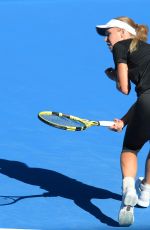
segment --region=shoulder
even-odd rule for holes
[[[115,44],[113,47],[113,50],[120,48],[127,48],[128,49],[133,39],[125,39],[127,40],[123,40],[116,43]]]
[[[123,40],[116,43],[115,44],[113,47],[112,54],[113,52],[113,57],[115,64],[122,63],[127,63],[128,56],[130,44],[132,41],[132,39],[125,39],[127,40]]]
[[[123,40],[116,43],[115,44],[113,47],[112,54],[113,52],[113,56],[115,61],[119,59],[119,60],[122,59],[127,59],[127,57],[129,50],[130,45],[132,41],[132,39],[125,39],[127,40]]]

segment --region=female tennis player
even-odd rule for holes
[[[139,198],[136,191],[135,181],[137,170],[137,154],[146,142],[150,140],[150,46],[147,42],[148,30],[148,26],[136,24],[132,19],[126,17],[118,17],[111,20],[105,25],[98,25],[96,29],[99,35],[105,36],[105,40],[109,48],[112,52],[114,61],[115,68],[108,68],[105,72],[108,77],[116,82],[117,89],[122,93],[128,95],[131,87],[131,82],[135,84],[135,90],[137,94],[137,101],[131,107],[127,113],[120,119],[115,119],[115,124],[110,128],[114,131],[121,131],[123,127],[127,126],[123,143],[121,155],[122,185],[123,198],[121,207],[119,213],[119,224],[123,226],[131,225],[134,221],[134,206],[137,204],[143,207],[148,207],[150,204],[150,153],[148,154],[145,166],[145,174],[143,179],[139,177],[138,182],[140,181],[139,188]]]

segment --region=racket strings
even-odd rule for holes
[[[66,127],[64,126],[75,127],[81,127],[81,128],[85,126],[85,124],[77,120],[72,119],[71,117],[59,116],[53,115],[49,116],[47,115],[43,115],[43,118],[52,124],[54,124],[62,126]]]

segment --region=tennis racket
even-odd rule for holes
[[[38,113],[38,118],[43,122],[47,124],[56,128],[63,129],[63,130],[76,131],[81,131],[93,126],[100,126],[109,127],[115,124],[114,123],[113,121],[93,121],[85,119],[80,118],[75,116],[64,114],[59,112],[43,111]]]

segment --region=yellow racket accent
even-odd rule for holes
[[[76,131],[81,131],[93,126],[111,126],[115,123],[112,121],[93,121],[85,119],[80,118],[75,116],[70,115],[61,113],[61,112],[43,111],[38,114],[38,118],[45,123],[56,128],[63,129],[63,130]]]

